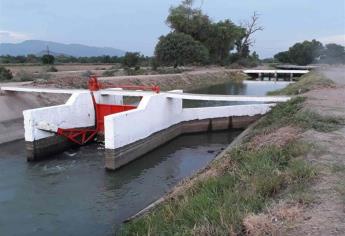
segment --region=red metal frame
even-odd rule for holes
[[[150,90],[159,93],[161,88],[158,86],[138,86],[126,85],[118,86],[104,85],[99,83],[96,76],[91,76],[88,82],[88,86],[91,95],[95,113],[95,128],[72,128],[66,129],[58,128],[57,134],[65,137],[76,144],[83,145],[90,141],[99,133],[104,133],[104,117],[109,115],[126,111],[131,110],[136,108],[135,106],[121,105],[97,104],[93,92],[98,91],[101,89],[110,88],[121,88],[125,89],[146,90]]]
[[[116,105],[100,104],[96,104],[97,110],[96,108],[97,116],[97,128],[98,132],[103,133],[104,133],[104,117],[109,115],[118,113],[134,109],[136,108],[136,106],[124,105]]]

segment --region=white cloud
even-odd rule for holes
[[[345,34],[341,34],[343,35],[334,35],[320,38],[319,40],[323,43],[326,44],[330,43],[334,43],[338,44],[343,45],[345,46]]]
[[[29,35],[22,33],[10,31],[0,30],[0,43],[14,43],[21,42],[25,40],[27,40],[31,38]]]

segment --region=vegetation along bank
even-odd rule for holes
[[[334,166],[345,166],[344,160],[341,164],[331,162],[326,164],[318,161],[318,157],[333,150],[320,149],[320,137],[331,135],[344,130],[344,120],[338,116],[334,116],[330,113],[323,113],[319,106],[325,100],[312,95],[325,92],[334,93],[341,88],[318,71],[301,77],[300,81],[276,93],[282,94],[297,95],[288,102],[278,105],[269,113],[250,128],[236,145],[233,145],[207,167],[190,179],[184,181],[165,197],[163,202],[141,217],[133,220],[123,227],[120,234],[125,235],[249,235],[286,234],[302,231],[312,232],[312,227],[317,227],[318,219],[325,217],[326,225],[335,230],[345,229],[344,212],[337,206],[340,216],[335,220],[327,222],[324,210],[317,217],[311,213],[324,203],[320,191],[315,193],[314,188],[322,185],[326,181],[325,176],[334,174]],[[334,185],[334,191],[327,194],[339,199],[344,188],[345,184]],[[306,223],[301,226],[297,222],[310,220],[310,224]],[[336,168],[338,173],[344,174],[344,169]],[[345,140],[344,131],[341,137]]]

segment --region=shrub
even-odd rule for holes
[[[46,65],[48,64],[49,65],[54,64],[55,58],[53,55],[45,54],[47,55],[43,55],[41,61],[42,59],[42,63]]]
[[[138,65],[140,61],[141,57],[140,53],[136,52],[126,52],[125,57],[124,55],[123,61],[122,63],[124,67],[130,67],[128,68],[135,67],[139,67],[139,65]]]
[[[57,68],[53,66],[49,66],[48,68],[47,66],[46,72],[58,72]]]
[[[7,69],[4,67],[0,66],[0,81],[11,80],[13,77],[12,72],[8,69]]]

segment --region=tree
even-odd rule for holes
[[[340,63],[344,64],[345,62],[345,48],[344,46],[332,43],[333,44],[327,44],[325,47],[323,54],[321,58],[321,62],[331,64],[335,64]]]
[[[290,56],[289,57],[289,52],[287,51],[282,51],[284,52],[280,52],[275,55],[274,56],[275,59],[282,63],[291,63]]]
[[[13,77],[12,72],[8,69],[4,68],[6,67],[0,66],[0,81],[3,80],[11,80]]]
[[[213,23],[210,28],[208,38],[205,42],[205,46],[208,48],[210,55],[211,60],[216,63],[223,64],[228,57],[231,50],[234,48],[236,40],[240,39],[242,33],[241,28],[237,26],[229,20],[224,20],[226,21],[221,21],[217,23]]]
[[[235,42],[239,40],[243,35],[243,29],[233,23],[228,19],[223,21],[215,22],[211,21],[208,15],[204,14],[200,9],[193,7],[194,0],[184,0],[179,6],[170,8],[169,14],[166,21],[168,25],[172,28],[173,32],[186,34],[191,36],[194,40],[199,42],[205,46],[208,50],[210,55],[210,60],[215,63],[223,64],[228,58],[231,50],[234,48]]]
[[[46,55],[43,55],[41,59],[43,64],[48,65],[46,64],[50,65],[54,64],[55,58],[54,56],[49,54],[44,54]]]
[[[172,65],[176,68],[178,66],[184,65],[196,62],[197,63],[202,63],[202,64],[207,62],[209,58],[209,54],[207,48],[199,42],[195,40],[189,35],[182,33],[173,32],[165,36],[160,37],[158,44],[156,45],[155,52],[156,59],[159,64],[166,65]]]
[[[251,56],[252,59],[256,61],[260,61],[260,59],[258,53],[255,51],[254,51]]]
[[[283,63],[291,63],[299,65],[306,65],[310,64],[319,60],[322,55],[324,51],[324,49],[322,43],[318,41],[314,40],[310,41],[305,41],[301,43],[297,43],[290,47],[288,51],[282,52],[279,53],[274,56],[274,58]]]
[[[137,67],[140,61],[140,59],[141,57],[139,52],[126,52],[126,53],[122,61],[123,66],[130,68],[133,67]]]
[[[253,38],[253,36],[256,32],[261,31],[264,29],[263,27],[258,24],[259,18],[258,12],[254,12],[253,16],[251,17],[250,21],[246,22],[245,22],[241,25],[242,31],[242,37],[238,40],[236,44],[237,48],[237,52],[239,57],[242,58],[248,57],[250,52],[250,47],[256,42]]]
[[[296,44],[289,48],[289,57],[292,63],[294,63],[298,65],[307,65],[312,63],[317,60],[316,59],[322,55],[323,47],[322,43],[318,41],[314,40],[310,41],[305,41],[301,43],[296,43]]]
[[[179,6],[170,8],[169,14],[166,21],[170,28],[171,28],[176,32],[183,33],[187,34],[191,36],[196,40],[202,42],[206,41],[208,37],[209,29],[211,25],[211,21],[207,15],[203,14],[201,10],[193,8],[194,0],[185,0]]]

